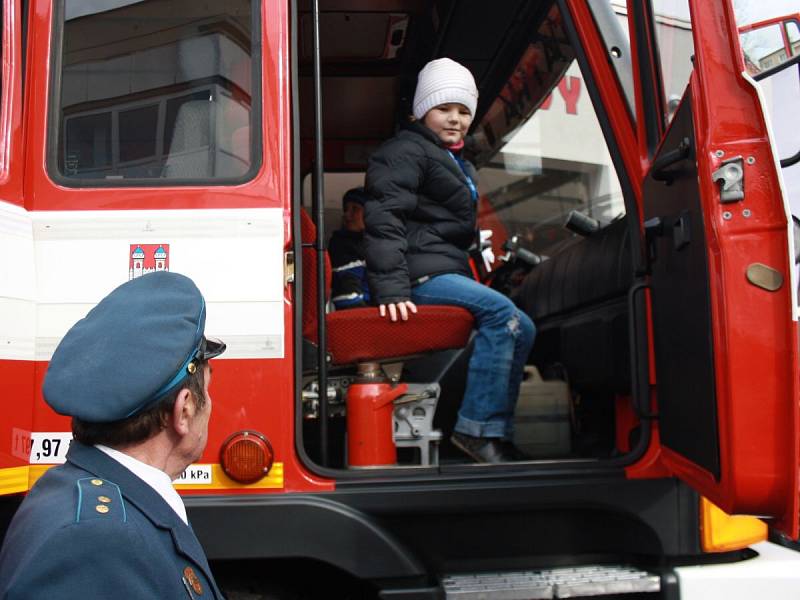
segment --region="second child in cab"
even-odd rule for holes
[[[349,189],[342,198],[343,211],[341,228],[333,232],[329,244],[329,252],[332,269],[332,301],[337,309],[342,309],[367,306],[370,301],[370,296],[366,273],[366,266],[364,254],[364,205],[368,197],[363,187]]]

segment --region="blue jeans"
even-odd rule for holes
[[[412,302],[422,305],[451,305],[463,307],[471,312],[475,319],[477,331],[467,377],[466,388],[454,431],[477,437],[510,439],[513,432],[513,416],[525,365],[535,339],[535,327],[530,318],[516,307],[508,297],[463,275],[455,274],[444,274],[436,276],[412,288]]]

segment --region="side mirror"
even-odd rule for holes
[[[800,23],[795,16],[789,17],[780,17],[743,26],[739,28],[741,46],[745,61],[745,66],[749,74],[755,77],[774,71],[794,58],[800,56]]]
[[[800,127],[800,118],[797,114],[797,104],[800,99],[800,14],[771,19],[739,27],[740,41],[747,71],[759,84],[763,91],[775,135],[776,148],[783,168],[792,166],[800,162],[800,146],[796,133]]]

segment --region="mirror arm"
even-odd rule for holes
[[[793,66],[797,66],[800,65],[800,54],[775,67],[772,68],[752,76],[753,79],[757,82],[770,77],[775,74]]]
[[[780,159],[780,164],[781,168],[787,168],[796,164],[800,161],[800,149],[794,155],[785,159]]]

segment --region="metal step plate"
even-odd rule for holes
[[[530,571],[451,575],[444,578],[442,582],[447,600],[534,600],[602,596],[614,594],[653,592],[660,592],[660,576],[626,566],[607,566],[591,565],[583,566]]]

